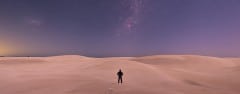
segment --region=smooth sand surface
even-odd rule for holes
[[[240,94],[240,58],[222,58],[202,56],[192,55],[163,55],[140,57],[125,57],[103,58],[94,58],[72,55],[67,55],[63,56],[43,57],[0,57],[0,94]],[[117,84],[117,76],[116,74],[120,67],[124,73],[124,77],[123,78],[124,82],[121,86]]]

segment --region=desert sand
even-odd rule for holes
[[[63,56],[41,57],[0,57],[0,94],[240,94],[240,58],[225,58],[191,55],[160,55],[140,57],[119,57],[99,58],[95,58],[73,55],[67,55]],[[117,71],[121,68],[124,73],[124,77],[123,78],[124,82],[121,86],[117,84]]]

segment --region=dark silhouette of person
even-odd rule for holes
[[[123,80],[122,82],[123,71],[122,73],[121,69],[117,72],[118,78],[118,84],[121,83],[122,85]]]

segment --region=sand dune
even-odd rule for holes
[[[192,55],[163,55],[140,57],[125,57],[103,58],[94,58],[72,55],[67,55],[63,56],[43,57],[0,57],[0,94],[240,94],[240,58],[222,58],[202,56]],[[124,82],[121,86],[116,83],[116,73],[120,67],[124,73]]]

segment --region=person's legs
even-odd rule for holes
[[[122,77],[120,77],[120,80],[122,84]]]
[[[120,77],[118,77],[118,85],[120,82]]]

